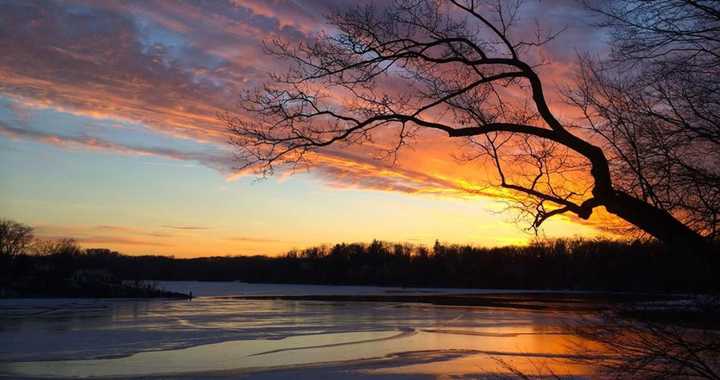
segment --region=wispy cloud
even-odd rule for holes
[[[144,240],[126,237],[110,236],[89,236],[78,238],[78,242],[87,245],[97,244],[100,245],[130,245],[139,246],[162,247],[171,247],[175,245],[171,243],[148,239]]]
[[[199,226],[195,226],[185,225],[181,226],[169,225],[164,225],[161,227],[165,228],[177,230],[188,230],[192,231],[201,230],[207,230],[211,229],[209,227]]]
[[[48,131],[0,120],[0,134],[8,138],[30,140],[69,149],[88,149],[126,155],[152,156],[197,163],[214,169],[229,177],[248,174],[235,172],[232,154],[217,153],[225,151],[226,131],[216,115],[225,110],[234,110],[238,92],[264,82],[267,73],[283,66],[263,55],[260,42],[269,38],[297,42],[326,27],[322,14],[333,8],[347,7],[352,1],[313,0],[301,2],[236,1],[188,2],[110,2],[38,0],[4,3],[0,23],[0,94],[27,108],[48,108],[88,118],[138,122],[153,132],[213,147],[207,151],[122,142],[93,135],[70,135],[59,130]],[[454,143],[439,143],[436,135],[420,140],[421,149],[404,151],[397,166],[368,158],[364,151],[347,147],[327,149],[316,155],[313,174],[331,188],[371,190],[458,197],[509,197],[508,193],[490,187],[481,167],[459,165],[449,157],[458,149]],[[578,7],[571,2],[560,2],[554,7],[536,6],[533,12],[560,25],[570,19],[571,27],[565,35],[572,41],[580,41],[587,29],[578,19]],[[559,45],[544,52],[555,61],[543,69],[544,78],[551,83],[563,83],[572,64],[573,46]],[[202,229],[194,226],[164,226],[173,229]],[[28,121],[27,111],[23,111],[22,120]]]
[[[102,245],[113,247],[120,246],[172,247],[175,235],[169,233],[148,229],[134,227],[115,225],[69,225],[42,224],[34,226],[36,235],[42,239],[54,240],[71,238],[85,246]]]
[[[193,161],[226,173],[230,170],[232,157],[199,152],[192,152],[162,147],[143,147],[117,143],[103,139],[89,136],[69,136],[39,131],[31,129],[11,126],[0,119],[0,135],[4,135],[10,138],[17,138],[39,142],[63,148],[73,149],[77,148],[104,151],[119,154],[128,155],[155,156],[174,160]]]
[[[283,240],[267,238],[248,237],[244,236],[239,236],[241,237],[230,237],[226,239],[228,240],[237,242],[256,243],[294,243]]]

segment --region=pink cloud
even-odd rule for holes
[[[266,38],[278,38],[287,41],[299,41],[326,27],[321,15],[332,6],[347,6],[347,2],[319,1],[303,2],[252,0],[232,3],[210,2],[203,8],[187,2],[96,2],[92,1],[21,3],[5,7],[0,28],[0,94],[35,107],[46,107],[86,117],[140,122],[154,132],[224,147],[227,134],[216,114],[225,110],[234,110],[237,92],[264,81],[266,72],[282,69],[283,65],[262,55],[260,44]],[[367,158],[368,147],[354,148],[336,147],[321,151],[316,157],[314,174],[331,187],[340,189],[353,188],[459,197],[505,197],[509,195],[489,187],[485,168],[478,164],[459,164],[449,157],[459,149],[456,143],[429,133],[419,138],[420,150],[404,150],[397,165]],[[235,172],[232,157],[177,149],[130,145],[90,136],[71,136],[16,127],[2,123],[0,133],[7,137],[27,139],[69,149],[90,149],[128,155],[152,156],[196,162],[229,175],[247,175]],[[574,116],[573,110],[562,104],[552,88],[571,81],[573,48],[553,45],[543,52],[553,63],[540,69],[544,81],[552,84],[550,92],[554,108],[569,119]],[[581,43],[590,29],[568,15],[580,17],[577,4],[564,2],[556,6],[532,5],[536,16],[558,25],[571,24],[564,38]],[[387,92],[404,90],[400,82],[384,87]],[[380,146],[389,141],[390,131],[376,143]],[[83,12],[68,11],[75,5],[84,7]],[[344,100],[336,93],[331,93],[339,103]]]

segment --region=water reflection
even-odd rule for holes
[[[277,340],[264,339],[231,341],[176,350],[145,352],[121,358],[93,360],[55,361],[13,363],[8,366],[9,371],[16,374],[36,376],[132,376],[241,369],[299,365],[324,362],[347,361],[386,357],[394,354],[408,352],[423,352],[429,362],[424,364],[403,365],[402,361],[394,362],[392,366],[368,371],[368,373],[386,373],[459,374],[491,372],[502,372],[501,360],[520,369],[533,369],[532,374],[546,366],[555,373],[579,375],[588,372],[583,368],[573,365],[564,358],[573,337],[560,334],[550,335],[540,334],[524,328],[507,327],[499,329],[475,329],[476,334],[470,335],[454,333],[430,332],[422,330],[352,332],[295,336]],[[464,353],[454,360],[435,360],[434,355],[441,355],[450,352]]]
[[[570,363],[567,357],[580,339],[563,330],[564,323],[577,317],[573,314],[505,309],[431,306],[422,304],[408,304],[227,299],[202,297],[191,301],[74,301],[13,306],[12,312],[0,316],[0,373],[29,376],[131,376],[219,371],[251,371],[263,368],[341,362],[351,370],[371,376],[393,374],[456,375],[508,371],[501,362],[533,372],[580,375],[589,373],[589,369]],[[11,306],[0,304],[7,311]]]

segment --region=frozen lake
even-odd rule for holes
[[[277,379],[290,378],[406,379],[411,378],[475,378],[488,374],[509,373],[503,362],[533,373],[548,371],[563,375],[584,375],[589,370],[566,360],[579,340],[564,331],[563,324],[578,317],[574,313],[479,307],[452,307],[413,303],[359,302],[339,302],[232,298],[227,296],[434,294],[481,292],[476,290],[416,289],[225,283],[174,282],[160,284],[167,289],[194,293],[193,301],[163,300],[99,300],[51,299],[0,300],[0,376],[11,378],[118,377],[198,378],[217,377]]]

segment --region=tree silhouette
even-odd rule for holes
[[[612,1],[593,5],[593,10],[602,16],[603,26],[610,27],[612,54],[601,63],[584,56],[581,61],[583,69],[576,90],[569,99],[584,111],[590,131],[601,140],[613,174],[614,186],[678,217],[686,224],[714,239],[718,238],[720,218],[720,3],[711,1],[676,0],[648,1]]]
[[[25,252],[33,240],[33,231],[32,227],[10,220],[0,219],[0,256],[4,258],[10,258],[27,252]]]
[[[246,95],[241,103],[245,115],[224,115],[243,166],[255,167],[262,175],[271,174],[277,166],[308,165],[316,153],[338,144],[364,144],[394,135],[393,143],[385,148],[391,156],[424,131],[440,132],[452,138],[468,138],[470,150],[462,155],[468,159],[488,158],[496,169],[501,187],[514,191],[520,208],[533,216],[533,227],[538,228],[548,217],[569,212],[585,220],[600,206],[668,244],[702,246],[704,237],[673,215],[671,211],[639,197],[618,184],[605,150],[591,136],[575,126],[562,123],[550,108],[537,69],[535,50],[558,35],[539,31],[534,39],[515,38],[513,25],[518,22],[519,3],[507,2],[405,0],[377,6],[357,7],[329,18],[334,31],[319,35],[313,42],[294,45],[278,41],[267,44],[267,51],[290,62],[290,70],[273,77],[273,83]],[[518,93],[526,98],[518,101]]]
[[[25,254],[33,240],[33,229],[29,226],[10,220],[4,219],[0,219],[0,288],[7,282],[11,280],[18,263],[18,258]]]
[[[615,308],[592,318],[585,317],[569,326],[570,331],[593,344],[578,344],[576,361],[590,365],[597,370],[599,377],[616,379],[629,378],[652,379],[720,379],[720,337],[717,333],[717,326],[714,322],[718,314],[719,306],[717,298],[693,299],[685,305],[683,310],[671,309],[653,313],[638,307]]]

